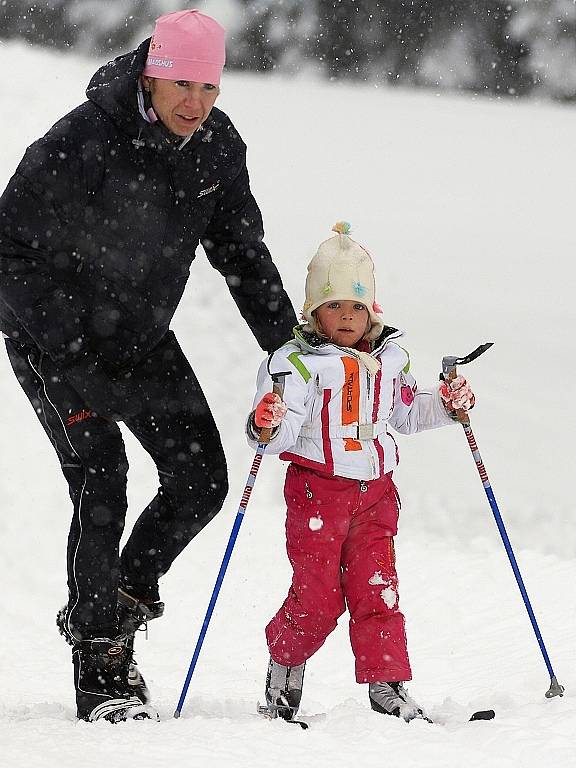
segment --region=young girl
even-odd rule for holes
[[[293,720],[300,704],[305,663],[322,645],[347,606],[350,614],[350,640],[355,659],[357,683],[367,683],[371,709],[408,720],[427,717],[422,709],[408,694],[402,682],[411,679],[403,615],[398,608],[398,589],[393,540],[397,532],[399,497],[391,475],[399,460],[397,444],[388,428],[407,434],[454,423],[455,410],[472,408],[474,397],[467,382],[460,375],[451,384],[421,389],[410,372],[409,354],[397,343],[403,333],[384,324],[381,308],[375,303],[374,265],[367,251],[349,237],[350,226],[341,222],[332,229],[338,233],[321,244],[308,269],[303,317],[307,323],[294,328],[294,338],[262,363],[258,374],[257,391],[247,430],[250,443],[255,447],[261,427],[273,428],[268,451],[289,462],[284,491],[287,506],[286,547],[293,570],[292,583],[284,603],[265,629],[270,656],[266,685],[266,699],[269,716]],[[283,399],[271,392],[271,374],[286,372]]]

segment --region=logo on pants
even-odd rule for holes
[[[66,426],[70,427],[77,423],[83,422],[84,421],[95,416],[93,412],[87,409],[84,409],[79,412],[68,417],[66,422]]]

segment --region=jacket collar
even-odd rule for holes
[[[344,352],[348,355],[355,358],[366,368],[370,375],[375,376],[381,368],[381,362],[378,356],[384,349],[390,339],[399,337],[403,334],[396,329],[385,326],[379,338],[370,352],[361,351],[354,348],[345,347],[334,344],[309,331],[306,325],[293,328],[295,342],[304,351],[323,355],[340,354]]]
[[[334,353],[335,350],[339,352],[344,351],[349,352],[354,350],[347,347],[341,347],[331,342],[309,330],[307,324],[296,325],[293,331],[294,339],[303,351],[318,353]],[[372,344],[372,349],[369,354],[375,356],[381,353],[390,340],[399,338],[404,335],[402,331],[390,326],[384,326],[382,333]]]

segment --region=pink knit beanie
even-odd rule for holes
[[[222,71],[225,61],[225,31],[221,25],[211,17],[194,9],[175,12],[164,15],[157,19],[143,74],[150,77],[175,81],[182,80],[219,85]]]

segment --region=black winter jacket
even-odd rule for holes
[[[202,243],[211,264],[224,276],[241,313],[263,350],[271,351],[289,338],[297,319],[265,244],[260,211],[251,193],[245,159],[245,145],[227,116],[215,107],[204,125],[184,147],[159,124],[146,123],[138,110],[137,86],[150,42],[146,41],[136,50],[98,69],[87,89],[88,100],[56,123],[45,136],[30,146],[0,200],[0,328],[11,338],[34,344],[57,361],[65,362],[87,349],[114,365],[123,366],[137,362],[158,343],[166,332],[183,292],[198,243]]]

